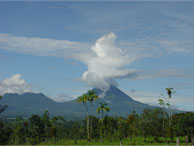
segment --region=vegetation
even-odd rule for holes
[[[6,105],[2,105],[4,106],[0,105],[0,114],[6,110],[8,106]],[[0,101],[2,98],[2,96],[0,96]]]
[[[83,96],[78,97],[77,102],[83,103],[84,106],[85,104],[86,113],[87,129],[88,141],[92,140],[91,139],[92,129],[92,118],[90,121],[90,115],[89,117],[87,102],[89,101],[91,104],[91,110],[92,108],[93,102],[97,100],[98,99],[100,98],[96,95],[95,91],[91,90],[87,90],[89,91],[87,93],[82,95]],[[92,115],[92,110],[91,113]]]
[[[46,110],[42,116],[36,115],[32,115],[29,119],[17,118],[13,120],[1,121],[0,124],[0,141],[1,145],[6,144],[18,145],[19,144],[84,144],[104,144],[102,145],[111,144],[119,144],[120,142],[123,144],[163,144],[170,140],[168,128],[168,117],[165,116],[165,125],[164,130],[160,130],[163,128],[163,113],[162,109],[157,109],[151,110],[146,108],[141,115],[138,115],[134,112],[130,114],[127,118],[119,117],[111,117],[107,115],[100,119],[93,116],[90,116],[93,122],[92,127],[92,131],[91,135],[93,139],[88,142],[87,127],[87,118],[83,120],[74,121],[70,121],[66,120],[61,117],[57,116],[51,118]],[[171,142],[175,142],[175,137],[180,137],[180,142],[183,142],[185,136],[187,135],[190,141],[193,136],[194,130],[194,113],[189,112],[185,113],[176,114],[172,115],[172,131],[174,136]],[[104,137],[102,142],[101,137]]]

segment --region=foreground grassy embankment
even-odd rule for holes
[[[48,142],[44,142],[39,145],[120,145],[120,141],[118,140],[113,140],[111,141],[107,139],[103,140],[103,142],[102,142],[99,140],[94,140],[90,141],[84,140],[71,140],[61,139],[55,142],[55,140],[54,139],[50,139]],[[154,139],[154,137],[148,137],[145,142],[143,137],[133,137],[133,139],[131,140],[128,138],[123,139],[122,141],[122,145],[166,145],[166,141],[165,138],[161,137],[157,140],[159,141],[157,143]],[[185,145],[185,137],[179,137],[180,143],[180,145]],[[171,145],[176,145],[176,140],[174,137],[174,142],[172,143],[169,144]],[[167,141],[169,140],[168,138]]]

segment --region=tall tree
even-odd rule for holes
[[[169,126],[171,126],[171,110],[170,99],[172,98],[172,94],[175,93],[174,89],[172,88],[166,88],[167,93],[168,95],[168,99],[166,105],[168,106],[168,110],[169,122]]]
[[[85,106],[86,114],[86,118],[87,128],[87,132],[88,142],[90,139],[89,126],[89,118],[88,109],[87,102],[89,98],[88,94],[83,94],[82,96],[78,97],[77,102],[81,103]]]
[[[92,120],[91,123],[91,127],[90,124],[90,118],[88,110],[87,102],[89,101],[91,104],[91,112],[92,110],[93,102],[97,100],[98,99],[100,98],[96,95],[96,92],[92,90],[88,90],[88,91],[87,93],[82,95],[83,96],[78,97],[77,102],[83,103],[84,106],[85,104],[86,114],[87,128],[88,140],[89,142],[91,138],[92,128]]]
[[[93,102],[99,99],[99,96],[97,96],[95,91],[91,90],[88,90],[87,94],[88,96],[88,100],[91,104],[91,115],[90,113],[91,117],[93,113]],[[92,118],[90,118],[90,115],[88,118],[90,122],[89,124],[90,126],[89,125],[90,129],[89,127],[90,131],[89,129],[90,137],[92,140]]]
[[[175,93],[174,89],[172,88],[166,88],[166,91],[168,95],[168,99],[166,104],[168,107],[168,119],[170,131],[171,135],[170,133],[171,136],[172,134],[171,119],[172,114],[171,110],[170,99],[172,98],[172,94]],[[172,136],[171,137],[172,140]]]
[[[104,118],[103,120],[104,116],[104,112],[109,112],[110,111],[110,107],[106,106],[109,104],[105,103],[99,102],[100,106],[98,107],[96,111],[98,111],[96,112],[100,114],[101,111],[102,116],[101,114],[102,117],[99,121],[100,128],[101,142],[103,141],[104,130],[103,126],[104,128]]]
[[[162,99],[157,100],[159,101],[159,104],[163,111],[163,129],[162,129],[164,132],[164,126],[165,122],[164,124],[165,120],[165,106],[166,104],[164,100]]]
[[[46,110],[41,118],[42,122],[43,120],[44,126],[44,140],[47,142],[50,137],[51,129],[51,125],[52,127],[51,122],[49,116],[49,112]]]
[[[172,114],[171,109],[170,99],[172,98],[172,94],[175,93],[174,89],[172,88],[165,88],[166,91],[168,96],[167,100],[165,101],[162,99],[157,100],[159,101],[159,105],[163,108],[163,132],[164,130],[164,123],[165,125],[164,120],[165,111],[164,113],[165,106],[167,106],[168,110],[167,109],[168,113],[168,126],[166,130],[167,130],[167,133],[163,135],[166,135],[164,136],[169,135],[171,139],[172,142],[173,140],[173,129],[171,119]]]

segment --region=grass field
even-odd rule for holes
[[[87,140],[68,140],[62,139],[55,142],[54,139],[50,139],[47,143],[42,143],[39,145],[120,145],[120,141],[118,140],[113,140],[111,141],[106,139],[102,142],[99,140],[93,140],[88,142]],[[130,142],[130,139],[128,138],[122,140],[122,145],[167,145],[165,139],[161,137],[160,139],[159,137],[159,142],[155,142],[154,139],[154,137],[148,137],[146,141],[147,142],[145,142],[143,137],[133,137],[133,138]],[[180,143],[180,145],[185,145],[185,138],[183,137],[179,137]],[[176,145],[175,141],[177,140],[175,138],[173,143],[170,143],[170,145]]]

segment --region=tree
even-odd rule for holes
[[[14,142],[14,144],[18,145],[20,144],[24,144],[26,143],[26,139],[28,130],[27,131],[28,127],[26,121],[24,121],[21,117],[17,117],[19,118],[16,118],[14,125],[14,127],[13,132],[11,136]]]
[[[161,109],[153,109],[155,110],[148,109],[144,109],[143,114],[141,116],[140,124],[143,131],[144,139],[144,141],[146,141],[146,137],[151,136],[153,136],[155,139],[155,141],[158,141],[158,137],[161,136],[162,122],[162,113]]]
[[[109,112],[110,111],[110,107],[106,106],[109,104],[100,102],[99,101],[100,107],[97,108],[97,113],[101,114],[100,113],[101,111],[102,116],[102,118],[103,120],[104,112]]]
[[[170,108],[171,104],[170,106],[170,100],[172,96],[173,92],[174,94],[175,92],[173,88],[166,88],[167,93],[168,95],[168,99],[166,104],[168,107],[169,123],[169,126],[171,126],[171,106]]]
[[[159,101],[160,108],[161,106],[163,109],[163,130],[164,132],[164,128],[165,122],[164,124],[165,109],[166,105],[168,108],[168,126],[166,130],[167,130],[167,133],[163,135],[166,135],[164,136],[169,135],[171,139],[172,142],[173,138],[173,129],[171,119],[172,114],[171,112],[171,108],[170,99],[172,98],[172,94],[175,93],[174,89],[172,88],[165,88],[166,91],[168,96],[167,101],[165,101],[162,99],[157,100]]]
[[[86,118],[87,128],[88,142],[90,139],[89,126],[89,120],[88,113],[88,109],[87,102],[89,98],[87,97],[89,97],[88,94],[83,94],[82,96],[78,97],[77,102],[81,103],[85,106],[86,114]]]
[[[0,114],[6,110],[8,106],[9,105],[2,105],[4,106],[0,105]],[[1,101],[2,97],[0,94],[0,99]]]
[[[165,106],[166,104],[164,100],[162,99],[157,100],[159,101],[159,104],[163,111],[163,132],[164,130],[164,125],[165,123],[164,124],[165,118],[164,120],[165,116],[164,117],[165,113]]]
[[[156,139],[154,140],[158,142],[158,137],[161,136],[162,136],[162,131],[161,133],[162,125],[163,117],[163,113],[162,109],[158,108],[151,111],[151,118],[150,116],[152,123],[151,121],[152,127],[152,133],[151,137],[152,136]]]
[[[88,100],[91,104],[91,115],[92,117],[93,110],[93,102],[99,99],[99,96],[96,95],[96,92],[92,90],[88,90],[87,94],[88,96]],[[90,137],[92,140],[92,118],[90,120],[90,115],[88,118],[90,122],[90,124],[89,122],[90,127],[89,134],[90,132]]]
[[[144,109],[144,110],[141,116],[140,121],[140,125],[142,134],[144,137],[144,143],[149,135],[150,137],[151,135],[151,131],[152,127],[151,120],[151,116],[150,112],[151,114],[151,109]]]
[[[51,132],[51,136],[54,137],[55,144],[57,141],[58,134],[57,121],[60,120],[60,117],[56,116],[54,116],[51,121],[52,121]]]
[[[93,101],[95,101],[99,99],[99,96],[97,96],[95,91],[91,90],[88,90],[87,94],[88,96],[88,100],[91,104],[91,107],[93,105]]]
[[[7,145],[8,144],[10,139],[10,135],[12,134],[12,128],[9,127],[4,124],[3,121],[0,120],[0,145]]]
[[[128,127],[128,134],[130,138],[130,141],[132,141],[132,137],[136,135],[137,135],[138,121],[138,116],[135,111],[133,112],[129,115],[128,116],[127,122],[128,126],[127,129]]]
[[[172,94],[175,93],[174,89],[172,88],[166,88],[166,91],[168,95],[168,99],[166,104],[168,107],[168,117],[169,121],[168,134],[170,137],[171,141],[173,141],[173,136],[174,138],[173,134],[174,136],[173,132],[173,129],[171,119],[172,113],[171,112],[171,108],[170,99],[172,98]]]
[[[123,119],[125,118],[119,117],[117,120],[117,127],[118,125],[117,130],[117,134],[119,138],[120,142],[121,145],[122,143],[122,141],[127,135],[128,130],[127,132],[128,127],[127,120]]]
[[[187,135],[189,137],[189,141],[190,143],[194,135],[194,113],[190,112],[186,112],[188,113],[184,113],[174,114],[172,117],[172,125],[174,125],[175,133],[176,131],[176,136],[183,136]]]
[[[103,141],[104,130],[103,126],[104,128],[104,118],[103,120],[104,116],[104,112],[109,112],[110,110],[110,109],[107,105],[109,104],[100,102],[99,101],[100,107],[98,107],[96,111],[98,111],[96,112],[100,114],[101,111],[102,117],[99,121],[100,129],[101,141]]]
[[[44,124],[44,140],[48,141],[49,137],[50,139],[50,135],[51,131],[50,133],[51,129],[51,122],[49,116],[49,112],[46,110],[41,118],[41,119]]]
[[[31,144],[35,144],[40,143],[43,139],[44,141],[44,128],[45,130],[44,126],[45,126],[39,115],[32,115],[29,119],[29,130],[30,142]]]
[[[87,102],[89,101],[91,104],[91,110],[92,108],[93,102],[97,100],[98,99],[100,98],[96,95],[96,92],[92,90],[88,90],[88,91],[87,93],[82,95],[83,96],[78,97],[77,102],[82,103],[84,104],[82,105],[85,105],[86,112],[86,116],[87,128],[88,141],[90,141],[92,132],[92,120],[91,123],[91,127],[90,124],[90,115],[89,117]]]
[[[99,124],[98,123],[99,127],[100,130],[102,129],[104,130],[104,134],[107,138],[108,139],[111,141],[116,138],[114,137],[118,135],[116,135],[117,133],[116,134],[117,128],[117,121],[112,117],[106,115],[103,120],[101,118],[102,123],[103,121],[102,126],[102,127],[100,127],[101,125]]]

